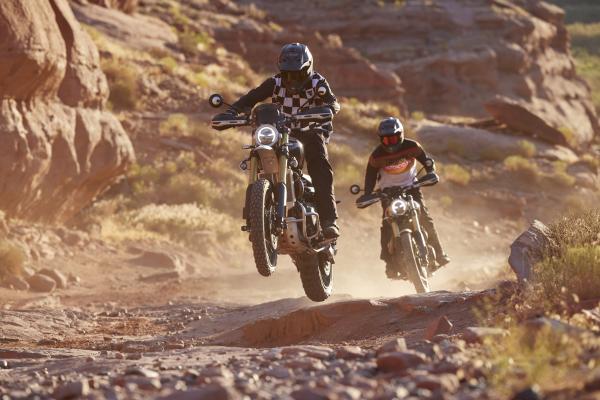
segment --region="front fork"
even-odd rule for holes
[[[420,224],[418,212],[416,207],[412,207],[410,218],[412,225],[412,234],[414,239],[416,243],[419,254],[418,255],[423,265],[427,265],[427,243]],[[393,237],[398,238],[400,237],[400,233],[404,230],[398,225],[400,224],[396,221],[392,221],[391,225],[393,234]],[[412,202],[412,198],[409,198],[408,201]]]
[[[285,227],[284,223],[286,215],[287,193],[286,183],[289,154],[288,146],[289,140],[289,133],[284,131],[280,143],[280,150],[278,170],[274,191],[277,201],[277,206],[274,224],[275,232],[278,236]],[[250,159],[249,179],[248,188],[255,182],[258,180],[258,156],[254,153]],[[245,214],[244,217],[248,218]]]

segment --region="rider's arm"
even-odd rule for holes
[[[433,159],[427,154],[419,143],[415,142],[417,146],[417,153],[415,157],[425,168],[426,172],[429,173],[435,172],[435,163]]]
[[[339,112],[341,107],[336,97],[333,93],[326,79],[322,78],[323,79],[319,82],[319,86],[324,86],[327,90],[326,94],[322,98],[323,102],[331,108],[334,115]]]
[[[251,90],[246,94],[242,96],[239,100],[232,104],[235,109],[241,112],[249,113],[256,104],[267,99],[272,96],[275,85],[275,80],[272,76],[264,81],[261,85],[256,88]]]
[[[364,186],[365,194],[368,194],[372,193],[375,187],[377,181],[378,173],[378,168],[374,167],[371,162],[370,158],[366,169]]]

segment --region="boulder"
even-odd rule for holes
[[[564,22],[564,11],[538,0],[525,1],[456,0],[436,2],[435,7],[426,1],[406,0],[401,6],[388,2],[370,2],[354,8],[350,17],[345,2],[332,3],[325,7],[306,7],[303,2],[274,2],[266,0],[255,0],[253,4],[280,25],[308,32],[320,32],[324,38],[335,34],[344,48],[358,50],[361,56],[379,70],[388,71],[399,78],[403,91],[402,97],[409,111],[422,111],[427,114],[452,115],[480,118],[489,116],[489,111],[500,120],[526,133],[538,128],[534,133],[554,143],[564,143],[565,134],[569,136],[568,143],[578,145],[589,143],[600,130],[597,113],[592,101],[590,88],[577,74],[574,62],[569,50],[569,38]],[[334,88],[342,94],[348,81],[362,78],[358,70],[343,69],[342,75],[351,72],[352,76],[339,76]],[[250,54],[264,44],[240,34],[238,47]],[[369,97],[379,83],[367,78],[364,93]],[[318,69],[325,71],[322,59],[331,62],[325,55],[317,52],[315,59]],[[257,63],[264,68],[272,64],[273,56],[265,57],[260,54]],[[493,103],[498,95],[504,102]]]
[[[103,7],[116,9],[130,14],[135,12],[137,8],[138,4],[138,0],[79,0],[79,3],[84,3],[88,2]]]
[[[555,144],[567,146],[572,138],[567,135],[567,130],[562,131],[557,128],[550,125],[547,117],[540,116],[525,103],[502,97],[498,97],[493,100],[486,103],[485,108],[496,120],[507,125],[515,130],[549,142]],[[588,137],[586,141],[589,141],[592,137]]]
[[[30,286],[27,281],[23,278],[18,276],[11,276],[4,280],[3,285],[3,286],[17,290],[29,290]]]
[[[80,379],[82,380],[72,382],[68,382],[61,385],[56,388],[53,393],[52,397],[58,400],[78,398],[89,395],[90,389],[88,380],[84,379]]]
[[[29,284],[32,291],[41,292],[52,292],[56,286],[56,282],[51,278],[45,275],[37,273],[27,280],[28,284]]]
[[[98,51],[88,35],[81,29],[66,0],[44,0],[34,3],[15,0],[0,1],[0,183],[3,189],[0,195],[0,207],[8,216],[51,222],[65,221],[77,213],[124,172],[134,158],[132,145],[118,120],[103,108],[109,95],[105,77],[100,68]]]
[[[175,270],[182,270],[183,268],[182,260],[178,256],[164,252],[160,251],[144,251],[141,255],[133,259],[132,262],[137,265],[158,268],[170,269]]]
[[[407,350],[407,346],[406,342],[404,338],[397,338],[387,342],[381,346],[376,350],[376,354],[378,355],[386,353],[395,352],[401,352]]]
[[[426,329],[424,336],[425,340],[432,340],[436,335],[441,334],[445,335],[450,334],[453,330],[453,325],[451,321],[445,316],[440,316],[434,320],[429,323]]]
[[[511,251],[508,259],[508,263],[515,273],[520,281],[529,280],[532,276],[533,268],[537,262],[541,260],[549,249],[552,242],[549,235],[549,228],[538,220],[534,220],[527,230],[520,235],[511,245]]]
[[[73,11],[78,21],[92,26],[103,34],[119,42],[123,43],[127,46],[142,51],[149,51],[158,49],[164,51],[177,45],[178,41],[178,37],[167,23],[152,17],[143,14],[129,15],[110,8],[105,8],[95,5],[87,5],[73,4]]]
[[[56,282],[56,287],[60,289],[66,289],[68,285],[68,280],[66,276],[61,272],[55,269],[44,268],[38,271],[39,274],[47,276]]]

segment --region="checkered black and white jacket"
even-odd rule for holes
[[[256,104],[271,97],[273,103],[281,105],[283,113],[287,116],[296,115],[299,111],[314,107],[326,105],[330,106],[335,115],[341,108],[335,96],[332,92],[326,79],[320,74],[315,72],[302,90],[294,94],[289,94],[287,89],[282,84],[282,79],[279,73],[267,79],[258,87],[250,91],[233,104],[233,107],[248,113]],[[323,86],[327,88],[327,94],[322,97],[318,96],[316,90],[318,86]]]

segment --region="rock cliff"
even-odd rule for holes
[[[103,108],[109,93],[106,79],[99,66],[99,56],[95,46],[76,20],[66,0],[44,0],[33,2],[8,0],[0,2],[0,207],[10,216],[43,221],[65,221],[84,207],[120,175],[134,158],[133,148],[119,121]]]

